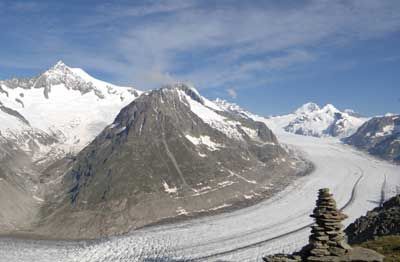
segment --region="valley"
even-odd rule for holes
[[[308,225],[313,221],[308,215],[311,213],[318,189],[322,187],[330,187],[340,207],[346,206],[344,212],[350,216],[344,223],[349,224],[355,219],[380,203],[382,194],[386,200],[396,193],[397,187],[400,183],[399,167],[373,157],[341,143],[337,139],[327,138],[318,138],[294,135],[271,128],[282,142],[300,148],[316,166],[315,171],[310,175],[300,179],[272,198],[253,206],[228,213],[181,222],[141,229],[120,237],[114,237],[96,241],[65,242],[59,241],[22,240],[2,238],[0,242],[0,248],[6,251],[3,256],[4,261],[55,261],[85,261],[184,261],[188,260],[223,261],[259,261],[263,255],[284,251],[289,252],[296,250],[307,242],[309,233]]]
[[[0,117],[4,120],[0,128],[0,227],[1,233],[0,248],[4,253],[0,261],[105,261],[258,261],[265,255],[280,252],[292,252],[303,246],[307,241],[312,220],[309,216],[319,188],[330,187],[339,205],[349,217],[344,223],[349,224],[369,210],[399,192],[400,167],[344,143],[342,138],[354,134],[358,140],[379,144],[382,140],[391,145],[389,160],[397,158],[398,127],[397,116],[369,120],[349,110],[341,111],[329,104],[321,108],[313,103],[307,103],[292,113],[273,117],[261,117],[223,100],[212,101],[200,95],[192,85],[179,83],[144,92],[132,88],[115,86],[93,78],[79,68],[71,68],[60,62],[39,76],[28,80],[14,79],[1,82],[1,106]]]

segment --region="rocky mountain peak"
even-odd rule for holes
[[[297,175],[307,170],[307,164],[291,155],[281,147],[273,133],[264,123],[226,113],[191,87],[183,84],[178,84],[145,93],[121,110],[113,123],[106,128],[88,145],[79,153],[65,176],[64,185],[67,185],[67,196],[59,201],[65,208],[48,224],[68,229],[68,234],[79,234],[70,230],[78,226],[62,224],[66,217],[74,217],[77,213],[86,214],[90,217],[77,223],[96,220],[100,217],[91,217],[92,211],[102,206],[108,210],[99,221],[85,225],[88,234],[95,235],[100,234],[96,225],[107,223],[114,226],[100,226],[111,231],[101,233],[109,234],[158,221],[162,218],[197,214],[235,205],[239,202],[253,200],[266,193],[266,185],[285,185]],[[147,205],[140,204],[150,202],[162,208],[150,213],[146,212]],[[123,217],[123,223],[115,222],[114,216]],[[121,207],[114,204],[121,203]]]
[[[186,83],[176,83],[174,84],[165,86],[164,89],[175,90],[180,90],[182,91],[192,99],[202,104],[204,104],[204,99],[193,85]]]

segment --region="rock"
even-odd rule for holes
[[[329,249],[329,253],[334,256],[341,256],[346,254],[347,253],[347,249],[346,249],[339,247],[330,247]]]
[[[384,260],[384,256],[372,250],[360,247],[355,247],[349,252],[345,255],[341,257],[336,261],[343,261],[345,262],[350,261],[375,262],[383,262]]]
[[[316,222],[316,225],[312,227],[312,233],[309,240],[309,244],[311,248],[310,254],[317,257],[328,256],[340,256],[345,254],[352,247],[342,244],[345,240],[345,236],[342,230],[343,226],[341,221],[348,217],[335,207],[337,206],[332,194],[329,193],[329,189],[320,189],[318,199],[316,202],[316,206],[311,217],[315,218]]]
[[[366,215],[359,218],[354,222],[347,227],[345,231],[348,236],[349,243],[353,244],[357,244],[369,240],[371,240],[378,236],[391,235],[400,235],[400,194],[386,201],[381,207],[374,208],[376,209],[368,212]]]
[[[281,254],[276,254],[278,255],[268,256],[263,258],[264,261],[267,262],[301,262],[302,260],[300,256],[289,255]]]

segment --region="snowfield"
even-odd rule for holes
[[[298,249],[308,242],[309,226],[313,221],[309,216],[313,209],[319,187],[330,187],[339,205],[349,217],[345,222],[347,224],[395,194],[400,184],[400,167],[374,158],[332,138],[318,138],[302,136],[281,132],[279,126],[269,120],[265,120],[277,135],[280,141],[300,150],[315,164],[315,172],[296,181],[289,187],[274,197],[253,206],[228,213],[164,225],[150,227],[135,231],[127,235],[96,241],[66,242],[58,241],[20,240],[5,238],[0,239],[1,261],[53,261],[77,261],[81,262],[98,261],[218,261],[260,261],[263,255],[279,252],[290,252]]]

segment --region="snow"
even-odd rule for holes
[[[294,133],[302,135],[319,137],[326,136],[332,136],[330,129],[334,124],[336,129],[335,133],[340,137],[344,137],[349,136],[355,132],[364,122],[368,120],[367,118],[357,117],[353,116],[349,109],[343,113],[331,104],[328,104],[321,108],[315,103],[307,103],[296,110],[294,113],[283,116],[272,117],[271,119],[276,120],[282,128],[283,128],[288,132]],[[342,118],[337,118],[339,116]]]
[[[178,215],[185,215],[189,214],[186,210],[181,207],[178,207],[178,209],[176,211]]]
[[[391,125],[387,125],[382,128],[382,132],[379,132],[375,133],[375,137],[380,137],[392,134],[395,129],[395,128],[394,124],[389,124]]]
[[[198,152],[198,155],[203,158],[207,157],[207,155],[202,153]]]
[[[225,147],[221,144],[220,144],[213,142],[209,136],[200,136],[199,138],[191,136],[192,135],[185,135],[185,137],[195,145],[202,145],[206,146],[208,150],[213,151],[219,150],[220,148]]]
[[[81,68],[70,68],[72,72],[83,79],[87,82],[91,82],[93,85],[102,90],[106,90],[112,88],[118,88],[116,89],[124,88],[128,89],[132,87],[122,87],[111,84],[97,79],[91,76]]]
[[[33,198],[39,202],[44,202],[44,199],[38,197],[34,195]]]
[[[254,195],[248,195],[244,194],[243,197],[248,200],[254,198]]]
[[[256,205],[227,213],[140,229],[124,236],[114,237],[98,241],[65,242],[55,241],[12,240],[4,238],[0,240],[1,261],[42,261],[79,262],[100,261],[138,261],[193,259],[208,256],[204,261],[260,261],[263,255],[285,251],[290,252],[298,249],[308,241],[309,229],[307,225],[313,222],[309,215],[312,211],[319,188],[330,187],[340,208],[347,204],[344,212],[350,216],[345,222],[346,226],[356,218],[378,205],[383,191],[386,200],[396,193],[396,188],[400,183],[400,167],[377,159],[341,143],[336,138],[319,138],[293,135],[276,128],[277,123],[268,118],[264,120],[275,131],[280,141],[302,150],[315,165],[316,169],[313,173],[297,180],[288,188],[271,198]],[[178,210],[182,214],[187,210]],[[354,198],[351,197],[354,188]]]
[[[241,127],[241,128],[250,138],[254,140],[258,140],[258,134],[257,130],[250,128],[242,126]]]
[[[177,193],[177,188],[175,187],[171,187],[164,181],[163,180],[163,185],[165,192],[166,192],[170,194]]]
[[[141,93],[130,87],[119,87],[94,78],[89,75],[80,68],[70,68],[59,61],[54,67],[42,74],[51,83],[47,99],[42,88],[32,88],[27,89],[20,87],[12,88],[7,86],[5,82],[0,82],[2,87],[8,94],[0,92],[0,100],[3,105],[16,111],[27,119],[32,127],[40,131],[51,135],[55,134],[60,141],[57,146],[66,152],[77,152],[94,139],[97,134],[110,123],[114,120],[115,115],[125,106],[136,98],[134,92]],[[1,111],[0,112],[0,132],[5,135],[19,134],[25,130],[29,129],[26,124],[22,124],[13,117]],[[84,93],[77,89],[72,89],[63,84],[59,84],[60,78],[69,83],[79,83],[82,85],[86,84],[94,89],[88,92]],[[43,155],[53,147],[42,147]],[[20,99],[24,106],[15,100],[16,98]]]
[[[310,102],[303,105],[294,112],[297,114],[302,114],[315,112],[320,110],[320,108],[317,104]]]
[[[254,180],[249,180],[238,174],[230,170],[227,171],[231,174],[229,175],[235,176],[240,179],[248,183],[252,184],[256,184],[257,182]]]
[[[217,184],[220,186],[224,186],[222,187],[227,186],[234,184],[234,182],[232,181],[224,181]]]
[[[185,98],[189,105],[191,111],[195,114],[207,124],[228,136],[229,137],[238,140],[243,140],[242,134],[239,132],[237,126],[241,124],[236,121],[231,121],[216,112],[208,107],[192,99],[187,95],[183,91],[179,90],[180,96]]]

